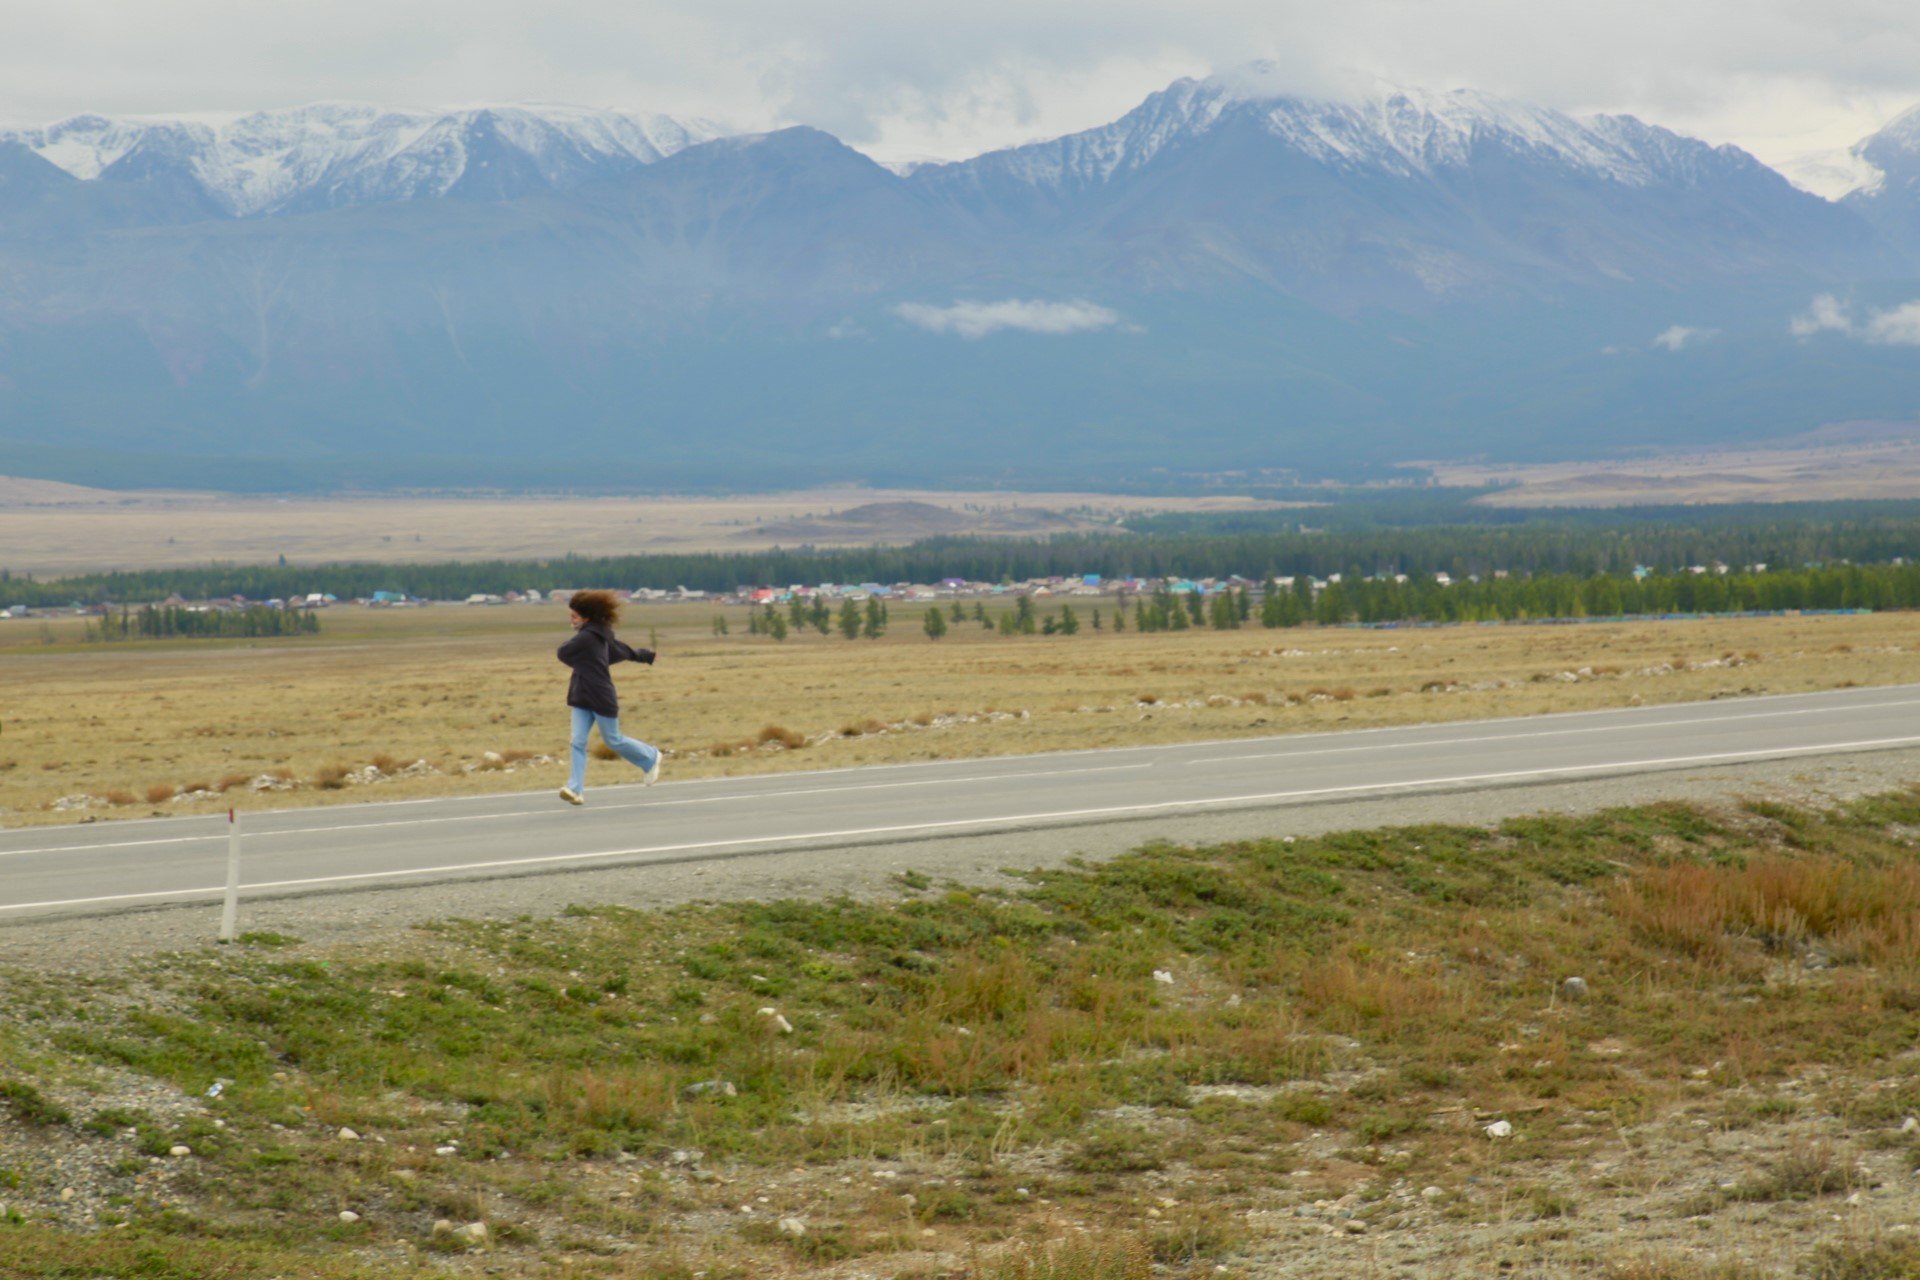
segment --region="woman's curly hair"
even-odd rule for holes
[[[621,608],[620,601],[611,592],[603,590],[586,590],[573,593],[568,602],[570,609],[589,622],[612,625],[618,622]]]

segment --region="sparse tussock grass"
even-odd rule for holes
[[[1801,1263],[1796,1274],[1804,1280],[1920,1280],[1920,1240],[1911,1232],[1874,1237],[1852,1238],[1818,1245]]]
[[[145,798],[149,804],[159,804],[172,800],[178,792],[175,786],[171,784],[152,784],[145,790]]]
[[[1091,1236],[1069,1237],[1043,1245],[1010,1247],[985,1259],[974,1258],[967,1273],[981,1280],[1152,1280],[1154,1255],[1147,1245],[1134,1238],[1107,1239]]]
[[[338,763],[333,763],[317,768],[312,777],[313,785],[322,790],[339,790],[346,787],[349,770],[346,766]]]
[[[804,735],[780,725],[770,724],[761,728],[756,736],[756,741],[762,746],[775,745],[788,750],[794,750],[806,746],[806,739]]]
[[[1646,869],[1615,887],[1611,900],[1621,919],[1651,939],[1699,958],[1724,957],[1737,940],[1747,939],[1775,948],[1817,940],[1876,962],[1920,960],[1920,865],[1864,866],[1825,854],[1790,857],[1764,854],[1738,866],[1680,863]]]
[[[1347,1033],[1370,1029],[1384,1035],[1395,1035],[1409,1023],[1444,1015],[1450,1003],[1445,988],[1424,974],[1411,973],[1388,962],[1339,959],[1311,966],[1300,977],[1301,1000],[1334,1030]]]

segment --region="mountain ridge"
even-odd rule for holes
[[[1801,191],[1749,155],[1622,116],[1576,117],[1479,93],[1389,91],[1362,105],[1272,93],[1259,70],[1172,83],[1108,126],[962,161],[892,169],[817,128],[731,134],[563,108],[398,114],[354,105],[123,133],[107,117],[0,140],[0,471],[89,482],[130,474],[155,484],[555,483],[578,471],[670,486],[814,480],[1136,483],[1141,476],[1268,467],[1341,473],[1417,456],[1535,457],[1799,432],[1828,419],[1906,416],[1920,405],[1920,375],[1890,314],[1920,294],[1920,217],[1891,201],[1834,203]]]

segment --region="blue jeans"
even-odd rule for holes
[[[600,716],[584,708],[571,707],[571,772],[568,787],[577,794],[583,794],[588,756],[589,732],[597,722],[602,740],[606,746],[643,771],[650,769],[658,762],[660,753],[654,746],[625,736],[621,733],[617,717]]]

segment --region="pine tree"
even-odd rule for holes
[[[1059,623],[1060,634],[1071,635],[1077,634],[1080,628],[1079,622],[1074,610],[1071,605],[1062,605]]]
[[[935,605],[926,612],[923,624],[926,635],[931,639],[936,641],[943,637],[948,631],[948,624],[946,616],[939,606]]]
[[[854,601],[848,599],[843,602],[838,617],[838,626],[845,639],[852,640],[858,638],[862,623],[861,611]]]
[[[765,625],[767,630],[776,641],[783,641],[788,637],[789,631],[787,620],[785,616],[770,609],[767,616]]]
[[[886,629],[885,607],[877,597],[869,597],[865,610],[862,634],[869,639],[877,639]]]

